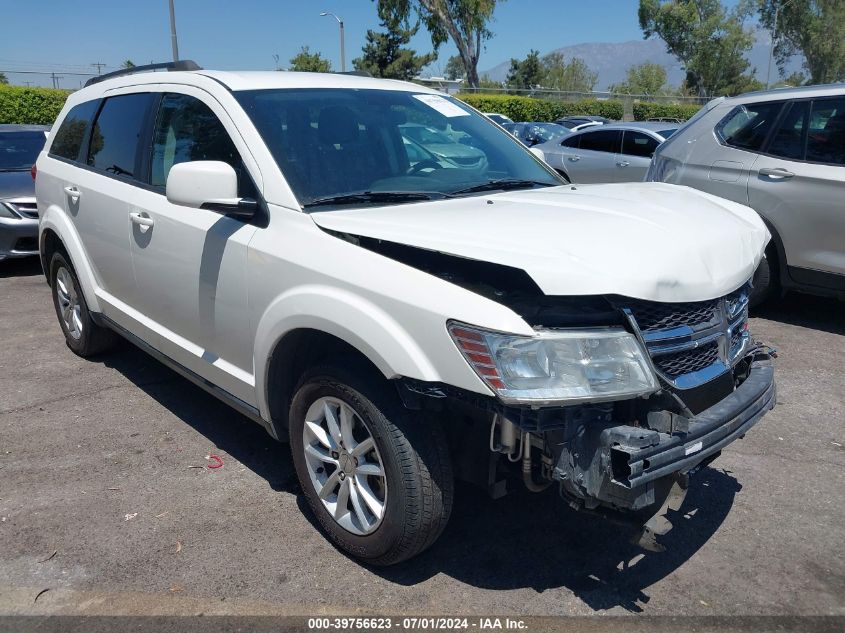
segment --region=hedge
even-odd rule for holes
[[[619,120],[623,119],[624,109],[624,101],[613,99],[604,100],[592,99],[584,99],[577,101],[562,101],[511,95],[479,94],[468,93],[456,95],[463,101],[483,112],[494,112],[503,114],[516,121],[551,121],[567,115],[587,115],[602,116],[610,119]],[[686,105],[645,102],[634,102],[632,106],[634,118],[640,121],[658,117],[675,118],[686,121],[700,109],[700,105]]]
[[[457,94],[459,99],[483,112],[494,112],[502,114],[516,121],[552,121],[558,118],[569,115],[596,115],[618,120],[623,118],[623,103],[618,100],[608,100],[586,99],[575,101],[562,101],[511,95],[477,94]]]
[[[63,106],[70,92],[65,90],[0,85],[0,124],[40,124],[49,125],[53,123]]]

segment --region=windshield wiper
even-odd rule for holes
[[[327,206],[363,203],[375,203],[406,202],[430,200],[448,198],[449,194],[437,192],[393,191],[365,191],[325,197],[315,199],[303,205],[303,208],[311,208],[319,206]]]
[[[544,187],[556,186],[551,183],[539,181],[518,179],[503,178],[492,180],[476,185],[451,192],[451,195],[498,190],[506,190],[532,188],[537,186]]]

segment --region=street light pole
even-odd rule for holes
[[[770,78],[773,55],[778,25],[778,19],[780,10],[795,0],[786,0],[786,1],[776,5],[775,10],[773,26],[771,37],[770,49],[769,53],[767,74],[766,89],[769,89],[770,85]]]
[[[169,0],[170,24],[172,49],[173,61],[175,62],[179,60],[177,37],[176,32],[175,13],[173,0]]]
[[[344,30],[344,23],[342,19],[337,16],[333,13],[329,12],[321,12],[319,16],[330,16],[335,18],[339,25],[340,43],[340,48],[341,70],[344,73],[346,69],[345,64],[345,53]]]

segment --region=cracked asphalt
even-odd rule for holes
[[[130,345],[90,362],[76,357],[65,347],[38,261],[0,262],[0,614],[288,614],[369,613],[566,615],[645,613],[655,615],[845,615],[845,378],[845,303],[794,294],[773,304],[751,319],[755,336],[781,350],[777,365],[779,404],[745,439],[730,445],[713,465],[698,474],[660,554],[643,553],[628,543],[621,528],[568,511],[552,491],[537,495],[519,490],[495,502],[468,487],[459,486],[452,519],[439,543],[417,559],[390,569],[367,569],[339,554],[312,525],[296,483],[287,446],[273,442],[264,431]],[[212,453],[222,457],[223,468],[208,469]]]

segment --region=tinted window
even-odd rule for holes
[[[49,151],[50,155],[56,156],[76,161],[79,157],[85,134],[89,124],[94,115],[99,104],[98,100],[83,103],[73,107],[64,119],[55,136]]]
[[[664,138],[665,139],[667,139],[676,132],[678,128],[670,128],[672,129],[667,129],[658,131],[658,134]]]
[[[810,105],[810,101],[793,102],[774,135],[767,152],[780,157],[802,160],[804,156],[805,132]]]
[[[728,145],[749,150],[760,150],[770,130],[782,107],[782,103],[760,103],[738,106],[733,109],[717,126],[716,130],[722,140]]]
[[[226,162],[234,168],[238,176],[239,197],[256,197],[255,189],[236,148],[224,126],[206,104],[192,96],[176,94],[164,94],[155,123],[150,183],[156,186],[164,186],[171,167],[179,163],[204,160]]]
[[[88,165],[114,175],[135,177],[137,150],[145,118],[153,95],[146,93],[117,96],[106,99],[93,127],[87,161]]]
[[[588,132],[581,135],[580,149],[611,153],[619,151],[619,140],[620,132],[617,130],[598,130],[593,132]]]
[[[578,148],[579,146],[582,135],[576,135],[568,137],[563,141],[562,140],[561,146],[573,148]]]
[[[650,136],[640,132],[632,131],[624,131],[622,153],[627,155],[643,157],[651,157],[659,144],[657,140]]]
[[[841,165],[845,165],[845,98],[814,100],[809,120],[806,159],[810,161]]]
[[[17,170],[26,170],[30,169],[44,145],[46,138],[44,131],[30,131],[0,132],[0,171]]]

